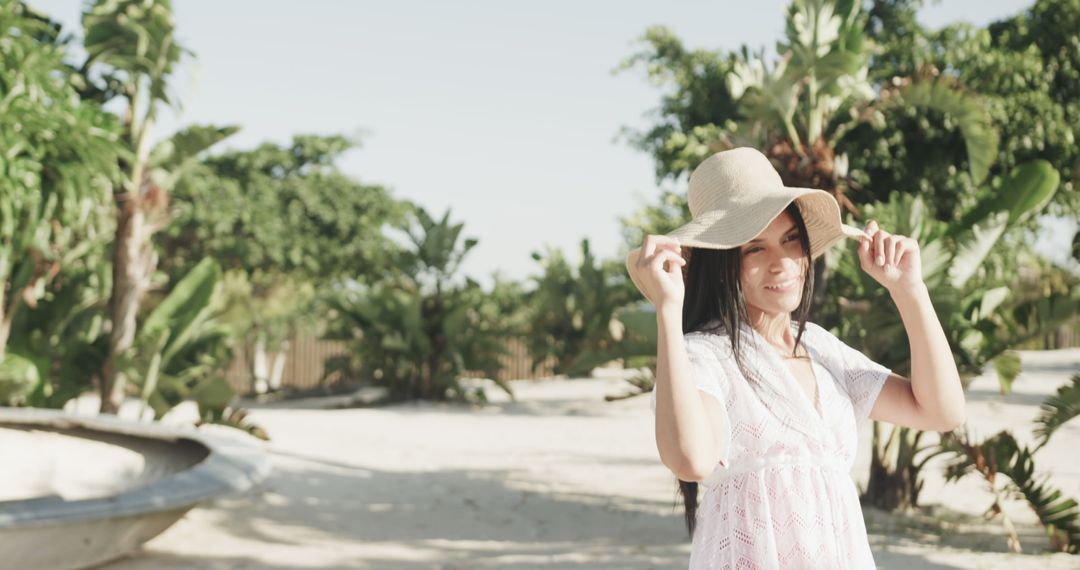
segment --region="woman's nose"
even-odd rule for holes
[[[787,252],[775,252],[770,254],[769,265],[770,269],[777,272],[783,272],[797,268],[799,264],[799,259]]]

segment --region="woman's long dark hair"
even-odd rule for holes
[[[683,268],[685,288],[683,311],[683,333],[703,331],[710,321],[719,320],[721,325],[708,330],[722,328],[728,331],[734,357],[739,368],[746,373],[740,353],[741,339],[739,323],[749,321],[740,279],[742,269],[740,248],[720,249],[689,248],[684,247],[681,252],[688,262]],[[796,338],[796,350],[803,334],[812,299],[813,283],[813,265],[805,223],[796,202],[792,202],[785,210],[794,220],[798,228],[802,249],[807,260],[807,265],[800,303],[792,315],[798,321],[798,332]],[[679,490],[683,499],[687,529],[692,541],[696,523],[698,482],[678,480]]]

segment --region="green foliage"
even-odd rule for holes
[[[179,180],[173,192],[172,220],[159,236],[158,243],[162,269],[174,278],[190,270],[197,260],[210,256],[226,269],[227,313],[222,317],[249,346],[262,337],[270,347],[302,329],[314,329],[318,315],[312,308],[320,290],[346,278],[371,283],[390,270],[399,249],[380,232],[384,225],[400,222],[406,207],[392,199],[384,188],[357,182],[338,170],[336,163],[353,144],[342,136],[296,136],[290,145],[263,144],[251,151],[231,151],[196,162]],[[225,133],[219,129],[195,129],[171,147],[160,146],[165,162],[172,163],[191,154],[182,152],[186,138],[213,140]]]
[[[95,0],[85,4],[83,18],[83,42],[87,57],[76,78],[85,97],[94,99],[103,105],[116,103],[123,122],[123,137],[126,155],[121,163],[122,178],[114,186],[117,223],[113,250],[114,286],[109,305],[110,331],[109,354],[103,366],[101,384],[101,412],[116,413],[125,392],[126,380],[119,363],[130,349],[137,332],[136,316],[147,291],[157,263],[152,244],[152,236],[167,223],[168,193],[177,180],[194,162],[192,158],[236,129],[197,128],[179,133],[157,149],[151,150],[151,135],[162,107],[176,103],[166,89],[185,50],[177,41],[171,1],[167,0]]]
[[[777,137],[791,141],[795,154],[818,123],[839,162],[834,164],[827,153],[820,159],[822,177],[800,176],[827,190],[834,183],[847,188],[853,203],[885,202],[892,191],[922,194],[940,220],[947,221],[988,193],[977,186],[985,176],[1000,176],[1033,159],[1046,159],[1061,176],[1063,192],[1056,192],[1044,213],[1073,217],[1080,206],[1071,182],[1080,165],[1077,73],[1078,13],[1075,0],[1038,1],[1030,11],[980,30],[958,24],[933,33],[919,26],[914,14],[921,2],[878,0],[869,5],[862,31],[848,23],[863,19],[849,2],[793,2],[789,8],[785,40],[779,44],[780,61],[770,70],[760,54],[690,51],[668,30],[652,27],[643,39],[646,48],[624,61],[622,68],[645,68],[649,78],[665,89],[653,128],[628,135],[632,143],[654,157],[658,179],[677,179],[714,151],[741,145],[757,146],[774,158],[790,151],[772,147]],[[824,88],[824,82],[835,76],[837,92]],[[810,99],[811,83],[817,86],[817,98]],[[881,94],[870,98],[867,85]],[[782,176],[789,164],[780,159]],[[1035,221],[1027,220],[1024,227],[1034,229]],[[828,64],[828,58],[850,66]]]
[[[200,154],[238,131],[238,127],[221,127],[200,125],[188,127],[175,133],[169,138],[155,146],[148,158],[148,164],[150,180],[159,187],[172,190],[184,175],[196,165]]]
[[[457,272],[463,259],[477,242],[474,238],[461,239],[463,224],[451,224],[448,211],[437,221],[423,209],[417,206],[404,230],[411,246],[398,254],[396,269],[374,284],[343,287],[325,298],[330,311],[327,338],[349,340],[352,353],[349,358],[327,360],[327,374],[342,374],[388,387],[392,398],[484,400],[483,392],[469,394],[459,380],[466,371],[482,371],[508,393],[513,393],[497,376],[507,337],[512,331],[512,322],[503,323],[500,308],[515,304],[513,291],[501,288],[497,297],[490,299],[476,282],[466,277],[463,284],[457,280]]]
[[[0,405],[11,405],[23,402],[26,398],[41,381],[37,367],[32,360],[8,349],[0,365]]]
[[[1014,352],[1009,351],[996,357],[991,361],[999,381],[1001,395],[1010,394],[1012,385],[1021,370],[1021,364],[1020,357]]]
[[[256,297],[286,274],[302,280],[332,281],[346,276],[369,281],[388,267],[396,249],[380,232],[384,225],[397,223],[404,217],[405,207],[391,199],[385,188],[358,183],[336,169],[335,163],[352,145],[341,136],[297,136],[289,146],[266,143],[251,151],[234,151],[206,158],[181,179],[173,192],[173,219],[160,238],[161,268],[171,275],[183,274],[200,258],[212,256],[227,270],[238,269],[249,275]]]
[[[995,500],[988,513],[992,515],[1001,515],[1009,535],[1010,550],[1020,551],[1019,539],[1000,504],[1003,495],[1026,500],[1044,527],[1054,549],[1075,554],[1080,552],[1080,508],[1075,499],[1064,497],[1061,491],[1052,487],[1047,481],[1048,477],[1036,475],[1033,451],[1026,446],[1021,446],[1008,431],[1002,431],[994,436],[976,444],[964,433],[954,433],[942,439],[941,452],[951,454],[953,459],[945,471],[946,481],[955,481],[971,473],[977,473],[986,480]],[[1010,480],[1001,489],[997,485],[997,474],[1006,477]]]
[[[644,205],[641,209],[630,215],[620,219],[625,244],[632,244],[636,247],[643,242],[645,237],[650,234],[661,235],[668,233],[690,221],[691,217],[685,193],[679,193],[669,190],[663,190],[657,203]]]
[[[977,184],[985,178],[996,159],[999,140],[989,115],[981,104],[969,94],[958,90],[955,85],[944,79],[924,80],[914,81],[894,81],[898,86],[885,92],[888,96],[883,98],[874,108],[879,111],[884,112],[892,109],[907,110],[925,109],[940,114],[946,127],[957,126],[962,136],[971,178]]]
[[[61,408],[70,400],[91,389],[105,357],[108,336],[104,331],[106,303],[111,285],[111,268],[104,261],[105,252],[102,244],[97,244],[88,256],[65,266],[59,277],[48,284],[36,306],[19,311],[12,322],[9,352],[34,365],[33,385],[23,383],[20,395],[2,403],[38,407]]]
[[[923,277],[963,375],[977,374],[989,362],[1023,340],[1046,332],[1074,314],[1075,291],[1068,289],[1032,299],[1011,294],[1017,288],[1018,262],[1013,246],[1000,240],[1010,227],[1043,208],[1056,186],[1056,177],[1048,164],[1041,162],[1022,165],[997,192],[959,217],[961,221],[949,223],[938,221],[921,198],[893,193],[889,202],[865,207],[862,214],[897,233],[914,238],[920,245]],[[830,287],[834,294],[827,312],[834,319],[829,324],[840,329],[841,336],[850,338],[864,331],[874,331],[861,346],[875,360],[903,372],[911,360],[905,331],[887,293],[862,271],[853,246],[840,251],[835,260],[835,272]]]
[[[1009,212],[1007,224],[1016,225],[1043,209],[1054,195],[1059,185],[1060,176],[1046,160],[1035,160],[1020,165],[1013,170],[997,189],[983,189],[981,200],[961,216],[960,220],[956,227],[966,227],[994,212],[1001,211]]]
[[[871,449],[870,475],[863,496],[876,506],[888,510],[909,510],[918,506],[918,498],[924,483],[921,476],[928,461],[936,455],[936,446],[922,442],[925,432],[905,427],[894,426],[884,435],[885,426],[878,422],[874,422]]]
[[[266,283],[261,273],[250,279],[243,270],[233,269],[223,273],[223,304],[225,308],[218,320],[230,329],[229,335],[249,348],[261,339],[268,347],[298,334],[312,334],[317,330],[322,317],[316,309],[319,292],[313,282],[284,274],[274,283],[257,287],[254,283]]]
[[[921,198],[893,193],[889,202],[865,207],[863,214],[896,232],[916,239],[920,244],[923,275],[963,379],[971,378],[992,361],[997,369],[1004,393],[1019,372],[1019,361],[1008,350],[1026,340],[1046,333],[1074,316],[1080,301],[1075,279],[1052,291],[1027,288],[1018,276],[1020,261],[1013,246],[1000,240],[1013,223],[1018,223],[1044,207],[1057,184],[1052,168],[1043,161],[1020,165],[996,195],[989,196],[959,217],[961,221],[946,223],[935,219]],[[909,373],[910,355],[905,328],[888,296],[861,268],[853,248],[846,248],[837,257],[831,288],[835,293],[828,311],[840,336],[876,360],[902,374]],[[917,445],[922,433],[896,426],[885,440],[875,437],[867,497],[874,504],[884,508],[917,507],[920,474],[927,458],[919,458],[929,447]]]
[[[535,288],[527,295],[531,313],[528,340],[534,368],[550,357],[556,358],[555,373],[576,375],[590,372],[593,368],[618,357],[615,353],[616,339],[612,333],[615,311],[638,298],[638,294],[626,277],[623,264],[613,261],[598,260],[592,253],[587,239],[581,242],[581,264],[574,269],[559,250],[550,250],[545,258],[535,251],[532,257],[542,265],[543,273],[533,277]]]
[[[138,102],[138,90],[148,88],[151,100],[170,102],[166,92],[167,81],[185,50],[175,39],[175,27],[170,0],[95,0],[83,14],[84,44],[88,57],[85,68],[97,64],[101,68],[104,85],[102,101],[119,94]]]
[[[1032,159],[1045,159],[1061,174],[1063,191],[1056,193],[1046,212],[1057,216],[1075,216],[1080,206],[1073,182],[1078,170],[1080,155],[1076,142],[1080,134],[1080,4],[1074,0],[1037,0],[1031,8],[981,29],[960,23],[935,31],[925,29],[916,21],[915,12],[921,2],[875,0],[871,7],[868,33],[878,46],[871,64],[871,76],[875,82],[888,83],[894,79],[926,74],[957,83],[967,91],[977,93],[1001,139],[991,175],[1005,173]],[[948,118],[934,112],[895,111],[886,115],[888,128],[855,133],[840,145],[851,156],[851,168],[859,174],[861,183],[881,196],[891,190],[933,192],[935,203],[974,189],[961,180],[953,181],[947,167],[964,162],[964,143],[953,133]]]
[[[25,306],[32,308],[46,295],[47,287],[67,267],[92,254],[95,247],[101,246],[101,236],[110,230],[109,187],[118,174],[116,163],[121,151],[117,141],[117,123],[93,104],[83,102],[66,80],[66,69],[62,62],[63,53],[58,46],[36,40],[51,36],[51,29],[37,17],[30,17],[21,2],[0,3],[0,25],[5,37],[0,43],[0,146],[5,150],[0,160],[0,290],[5,291],[0,309],[0,355],[4,350],[12,321]]]
[[[120,362],[119,367],[141,389],[142,397],[154,410],[155,416],[159,418],[188,397],[195,397],[201,411],[208,408],[223,409],[233,395],[222,374],[232,355],[228,332],[215,319],[221,308],[221,269],[209,257],[198,264],[172,288],[168,295],[143,320],[131,351]]]
[[[201,418],[196,425],[200,426],[204,424],[214,424],[223,425],[244,431],[257,438],[264,440],[269,440],[270,438],[267,432],[261,427],[251,422],[247,419],[248,411],[241,408],[233,408],[227,406],[223,408],[207,408],[203,413]]]
[[[1040,414],[1036,420],[1039,426],[1034,432],[1039,441],[1036,451],[1045,445],[1053,433],[1065,423],[1080,415],[1080,374],[1074,374],[1069,383],[1058,388],[1057,393],[1046,400],[1042,403]]]
[[[657,180],[678,177],[679,173],[687,172],[708,154],[708,148],[701,141],[711,137],[690,135],[693,129],[713,125],[724,125],[727,120],[739,118],[737,106],[727,84],[727,78],[734,60],[716,51],[698,50],[688,51],[670,29],[660,26],[649,27],[641,39],[642,49],[622,62],[619,71],[642,67],[653,84],[668,90],[655,113],[658,122],[645,132],[624,131],[625,135],[635,147],[647,152],[654,157]]]

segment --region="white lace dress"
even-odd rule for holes
[[[729,569],[826,568],[831,570],[874,568],[857,491],[850,474],[856,453],[857,421],[865,420],[890,371],[854,349],[818,325],[808,322],[802,340],[814,364],[821,414],[780,357],[755,330],[744,324],[740,353],[747,368],[790,398],[786,408],[754,388],[735,364],[728,336],[722,329],[717,333],[693,332],[684,336],[695,385],[719,400],[728,414],[727,452],[710,476],[699,484],[699,501],[689,569]],[[655,414],[655,386],[650,406]]]

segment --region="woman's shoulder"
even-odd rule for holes
[[[710,354],[719,359],[726,359],[732,357],[731,342],[728,333],[724,327],[710,323],[709,325],[697,330],[685,333],[683,336],[688,352],[692,355]]]
[[[827,329],[811,321],[806,321],[805,333],[809,335],[810,342],[817,344],[830,344],[838,340],[836,336]]]

